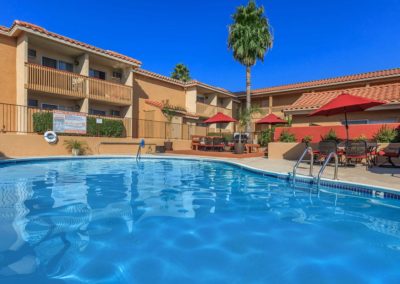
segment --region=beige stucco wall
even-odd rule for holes
[[[168,100],[170,105],[185,107],[186,105],[185,95],[185,90],[181,87],[159,80],[140,75],[141,74],[134,74],[133,87],[133,94],[134,98],[133,107],[133,117],[141,119],[147,119],[151,118],[145,113],[150,111],[153,112],[152,119],[156,121],[167,121],[165,117],[159,108],[146,104],[144,100],[149,99],[155,101],[160,102]]]
[[[300,126],[308,126],[313,123],[323,126],[328,125],[340,125],[344,118],[344,114],[329,116],[315,116],[311,117],[306,115],[293,115],[292,125],[293,127]],[[377,120],[396,119],[395,123],[400,121],[400,110],[382,110],[380,111],[368,111],[353,113],[348,113],[348,120],[358,120],[362,119]]]
[[[16,102],[16,39],[0,35],[0,84],[1,88],[0,97],[0,103],[15,104]]]
[[[6,134],[0,134],[0,156],[6,157],[45,156],[68,155],[64,145],[63,144],[65,140],[74,139],[81,141],[86,141],[90,149],[92,154],[126,154],[135,155],[138,147],[137,145],[124,145],[120,144],[110,145],[100,145],[99,142],[139,142],[141,139],[117,138],[78,137],[59,136],[59,142],[54,145],[50,145],[44,140],[42,135],[38,135],[34,134],[30,135]],[[189,150],[191,141],[187,140],[176,140],[172,139],[174,150]],[[159,145],[163,145],[165,139],[145,139],[147,145],[143,153],[149,152],[149,145],[154,153],[155,148],[154,144]]]

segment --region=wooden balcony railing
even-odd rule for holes
[[[89,88],[89,98],[97,100],[112,102],[116,102],[120,103],[131,104],[132,100],[132,89],[131,87],[94,78],[88,78]]]
[[[128,105],[132,104],[132,87],[107,81],[91,78],[70,72],[63,71],[35,64],[27,63],[26,65],[28,76],[26,87],[28,89],[53,94],[83,98],[88,97],[95,100],[118,103]]]
[[[26,63],[28,76],[27,81],[27,88],[32,90],[45,92],[76,97],[85,97],[86,87],[86,78],[77,74],[72,73],[58,70],[47,67],[34,64],[30,64]]]
[[[206,117],[210,117],[218,113],[219,112],[223,113],[227,115],[232,116],[232,110],[226,108],[214,106],[198,102],[196,104],[196,113],[201,116]]]

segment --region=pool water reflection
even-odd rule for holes
[[[400,278],[398,267],[400,256],[399,203],[391,200],[380,204],[375,200],[343,195],[339,192],[321,192],[319,197],[309,189],[293,190],[286,181],[260,175],[226,164],[201,161],[144,159],[138,163],[131,159],[87,159],[32,162],[0,166],[0,283],[186,283],[288,283],[351,283],[370,282],[397,283]]]

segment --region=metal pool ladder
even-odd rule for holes
[[[301,156],[298,160],[293,169],[292,176],[293,174],[293,183],[295,183],[296,176],[297,174],[297,170],[300,164],[304,159],[307,154],[310,154],[311,158],[310,159],[310,165],[309,174],[312,178],[313,176],[313,170],[314,158],[314,154],[312,148],[313,147],[307,147],[304,151]]]
[[[338,160],[339,162],[338,156],[336,152],[331,152],[327,157],[324,162],[324,163],[319,172],[317,178],[317,188],[321,187],[320,186],[320,180],[325,169],[328,164],[332,158],[333,156],[335,160],[334,178],[334,180],[337,180],[338,178]]]

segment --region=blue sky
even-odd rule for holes
[[[169,76],[176,63],[182,62],[189,66],[192,77],[198,80],[235,91],[245,89],[245,68],[232,59],[232,54],[227,48],[227,35],[232,13],[238,5],[247,3],[247,0],[211,0],[193,1],[183,0],[83,1],[70,0],[66,1],[8,1],[0,0],[1,13],[0,24],[8,26],[16,19],[32,22],[52,31],[107,49],[114,50],[141,60],[143,68]],[[258,4],[264,5],[266,12],[274,31],[275,40],[273,49],[267,54],[264,63],[258,63],[253,69],[253,88],[257,88],[376,70],[400,67],[400,0],[309,0],[305,1],[291,0],[257,0]]]

